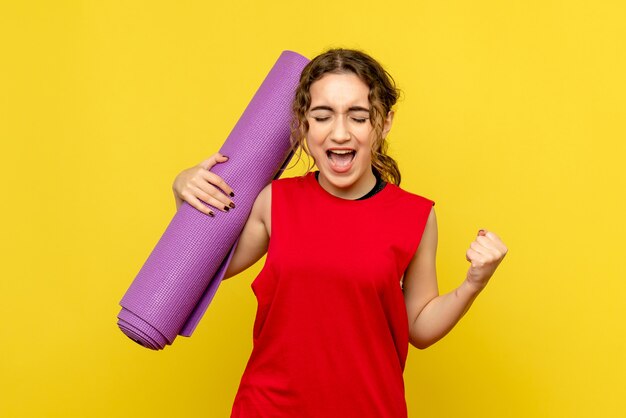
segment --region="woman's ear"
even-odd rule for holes
[[[394,115],[396,113],[392,110],[390,111],[389,111],[385,119],[383,128],[382,137],[385,138],[391,129]]]

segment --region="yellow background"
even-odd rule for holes
[[[626,130],[626,8],[621,1],[423,1],[300,2],[6,1],[0,5],[0,118],[2,199],[0,309],[0,417],[227,417],[250,350],[256,302],[249,286],[261,264],[224,283],[192,338],[180,337],[163,351],[153,352],[137,345],[116,329],[117,304],[176,211],[170,187],[177,173],[216,152],[281,51],[289,48],[311,58],[331,45],[364,49],[385,64],[404,93],[391,135],[391,153],[400,162],[404,188],[436,200],[440,232],[438,266],[441,292],[452,290],[466,275],[465,251],[480,227],[495,230],[511,250],[491,283],[461,323],[445,339],[425,351],[410,348],[405,377],[410,417],[622,417],[626,370],[624,237]],[[286,175],[302,174],[297,167]]]

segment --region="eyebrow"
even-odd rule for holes
[[[370,109],[364,107],[358,106],[353,106],[349,108],[348,109],[349,112],[354,111],[362,111],[369,112]],[[332,112],[333,108],[329,106],[317,106],[315,107],[310,109],[310,111],[321,110],[327,110]]]

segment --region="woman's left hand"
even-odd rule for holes
[[[471,285],[481,290],[486,286],[489,280],[504,257],[507,253],[508,249],[498,236],[495,233],[481,229],[476,238],[471,244],[466,253],[466,258],[471,264],[467,274],[466,281]]]

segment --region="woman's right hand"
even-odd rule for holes
[[[232,188],[220,177],[209,170],[218,163],[225,163],[229,158],[217,153],[193,167],[184,170],[176,176],[172,187],[178,209],[184,200],[193,207],[210,216],[214,216],[213,211],[202,202],[204,202],[224,212],[227,212],[236,206],[230,198],[234,196]]]

